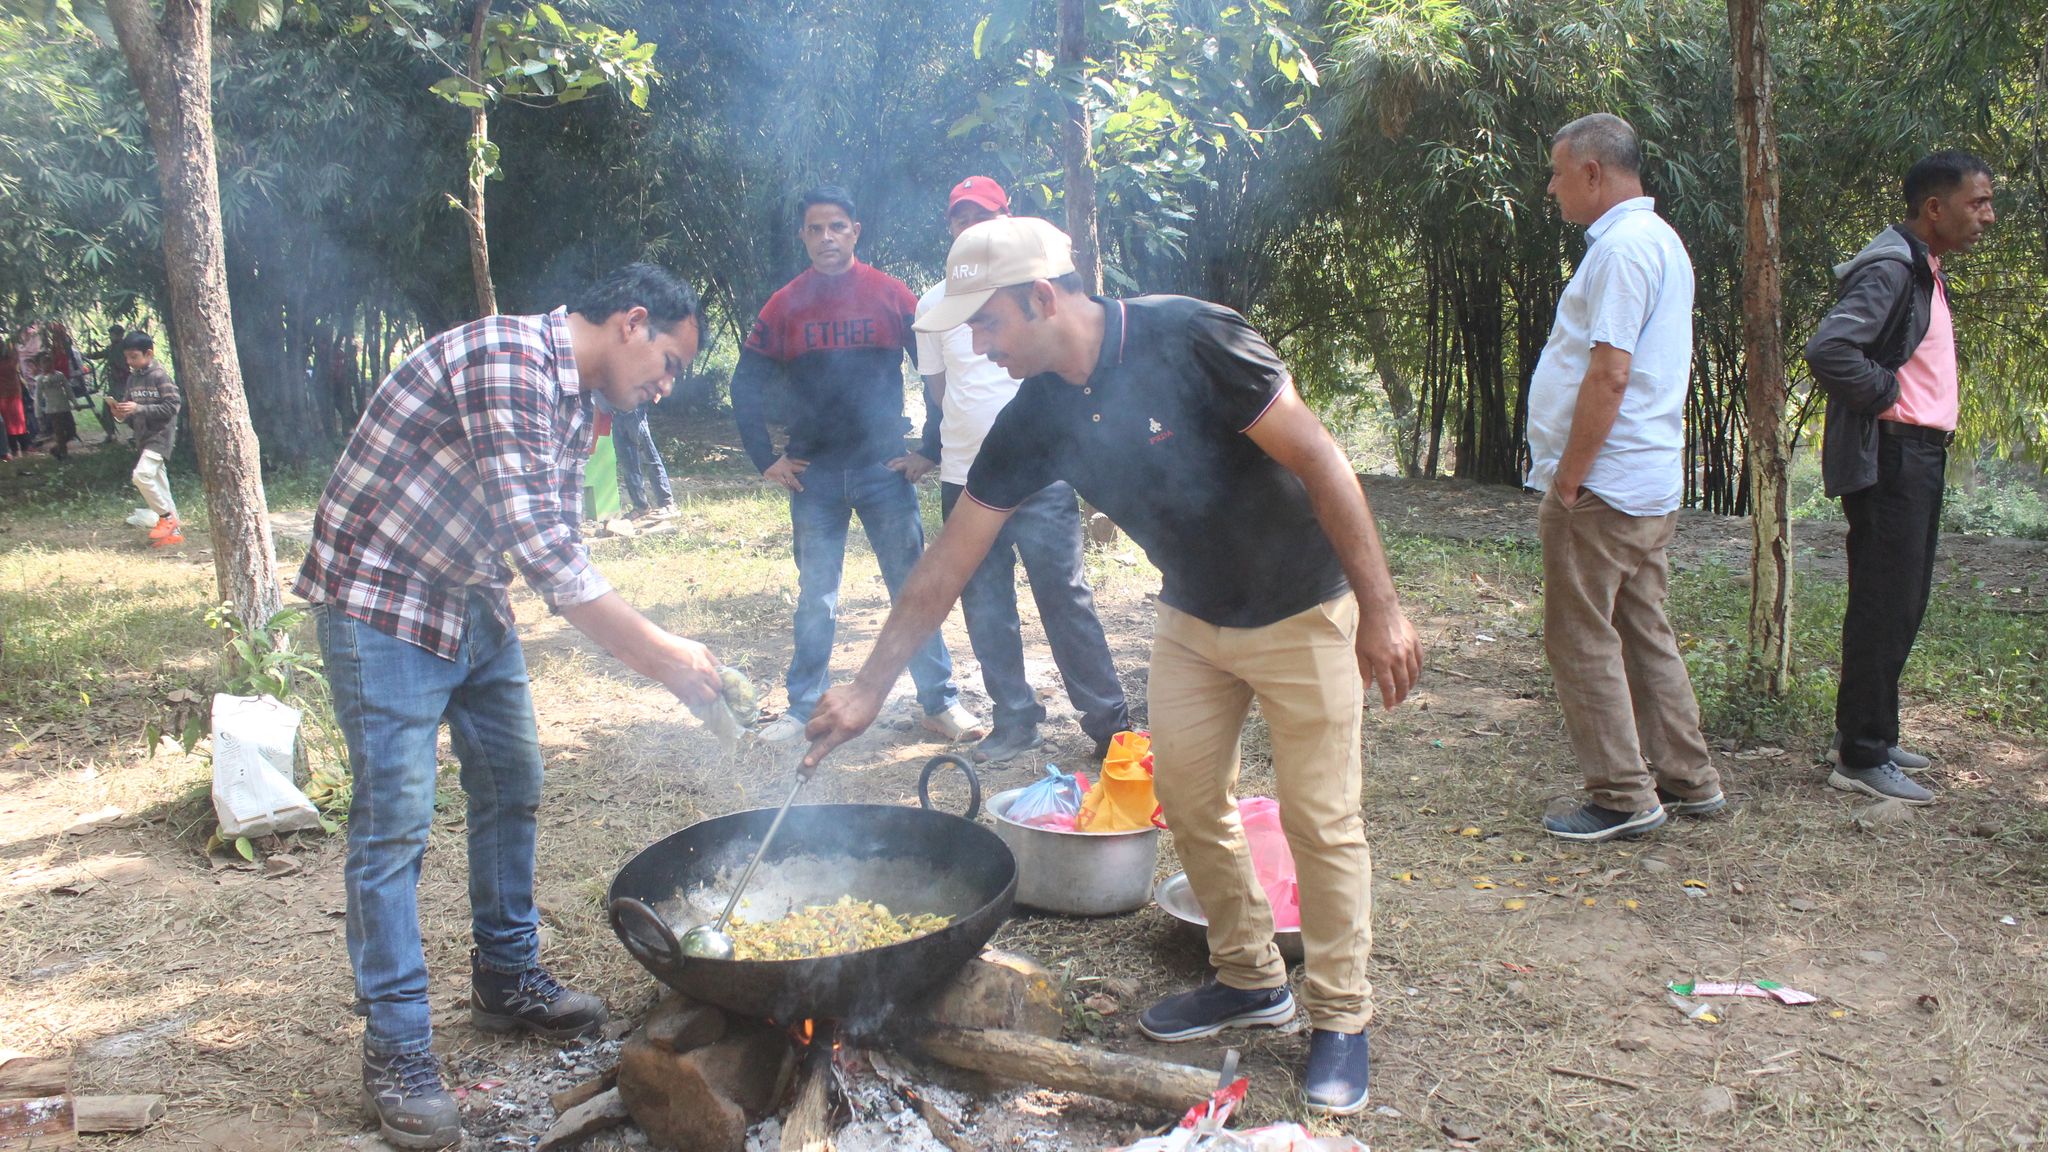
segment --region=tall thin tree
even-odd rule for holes
[[[1092,294],[1102,291],[1092,132],[1088,105],[1079,92],[1080,74],[1087,57],[1086,12],[1089,5],[1083,0],[1058,0],[1056,60],[1061,71],[1076,90],[1066,102],[1062,130],[1062,148],[1065,183],[1064,193],[1068,230],[1073,241],[1076,270]]]
[[[250,421],[230,312],[212,109],[212,0],[165,0],[160,18],[151,9],[150,0],[105,0],[106,11],[146,110],[163,200],[163,247],[174,329],[177,374],[190,407],[190,421],[209,510],[218,593],[248,622],[266,622],[282,604],[261,476],[258,443]]]
[[[1748,635],[1755,686],[1773,697],[1782,691],[1789,667],[1792,564],[1785,416],[1787,389],[1783,357],[1780,265],[1779,168],[1773,101],[1774,76],[1769,53],[1765,0],[1729,0],[1728,12],[1733,52],[1734,103],[1744,191],[1743,316],[1752,525],[1751,594]]]

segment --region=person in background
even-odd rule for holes
[[[156,360],[153,338],[146,330],[126,333],[120,346],[129,371],[126,399],[109,404],[114,417],[128,424],[140,450],[130,479],[151,511],[159,517],[149,533],[149,544],[156,549],[184,543],[177,508],[167,478],[167,461],[174,448],[182,397],[174,380]]]
[[[992,730],[974,749],[977,761],[999,763],[1037,747],[1046,710],[1026,675],[1014,567],[1021,556],[1052,655],[1084,731],[1094,741],[1093,764],[1101,764],[1114,734],[1130,727],[1126,701],[1086,579],[1078,498],[1071,485],[1059,480],[1022,502],[960,597],[968,634],[994,709]],[[947,332],[918,332],[917,365],[932,403],[942,409],[940,478],[943,515],[950,517],[964,491],[970,469],[993,422],[1018,391],[1021,381],[974,350],[972,332],[964,324]],[[961,181],[950,193],[946,222],[954,238],[975,224],[1009,215],[1007,191],[989,177],[973,176]],[[944,301],[944,277],[918,300],[920,318]],[[930,465],[917,455],[918,473]]]
[[[35,408],[42,427],[50,438],[49,451],[56,460],[68,459],[70,442],[78,437],[73,412],[70,376],[58,366],[70,362],[68,355],[60,357],[54,349],[46,348],[36,359],[34,382]]]
[[[1840,298],[1803,350],[1817,385],[1827,393],[1822,469],[1825,493],[1840,497],[1847,522],[1848,596],[1844,614],[1834,736],[1826,753],[1832,787],[1918,806],[1932,803],[1935,794],[1904,773],[1929,767],[1928,757],[1900,748],[1899,683],[1931,594],[1948,455],[1959,416],[1959,362],[1944,259],[1969,250],[1995,220],[1992,173],[1985,162],[1969,153],[1939,150],[1911,165],[1903,180],[1905,219],[1879,233],[1855,257],[1835,268]]]
[[[938,413],[930,410],[917,457],[905,450],[903,362],[914,345],[912,323],[916,300],[904,283],[855,258],[861,230],[854,203],[844,190],[826,185],[806,192],[799,201],[799,236],[812,265],[768,299],[744,345],[730,385],[734,416],[748,457],[767,480],[788,490],[799,588],[793,622],[793,654],[786,678],[788,710],[758,733],[765,742],[796,740],[828,685],[847,535],[852,515],[858,512],[892,601],[926,547],[918,497],[907,473],[938,456]],[[923,727],[952,742],[983,734],[978,719],[959,704],[951,658],[937,630],[925,635],[909,667],[924,714]],[[788,385],[790,417],[786,445],[777,453],[767,425],[764,393],[777,376]]]
[[[672,519],[676,514],[673,493],[663,460],[649,428],[647,405],[631,409],[614,411],[612,418],[612,434],[621,490],[633,508],[633,517],[661,520]]]
[[[1564,125],[1552,140],[1550,192],[1566,222],[1585,228],[1589,246],[1558,302],[1553,327],[1530,382],[1528,486],[1546,493],[1538,513],[1544,576],[1544,643],[1571,748],[1584,779],[1588,800],[1572,811],[1542,818],[1551,836],[1585,843],[1638,836],[1662,825],[1672,814],[1702,817],[1723,809],[1726,802],[1700,726],[1698,702],[1664,606],[1669,584],[1668,546],[1675,529],[1683,482],[1683,413],[1692,356],[1693,268],[1682,242],[1641,187],[1641,146],[1633,128],[1617,116],[1598,112]]]
[[[0,434],[0,461],[28,452],[31,444],[24,405],[24,380],[13,341],[0,332]]]

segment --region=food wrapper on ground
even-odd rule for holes
[[[1150,826],[1164,827],[1153,785],[1149,733],[1123,732],[1115,735],[1102,765],[1102,775],[1096,786],[1084,798],[1075,825],[1076,831],[1101,833],[1138,830]]]
[[[1085,775],[1060,773],[1056,765],[1047,764],[1044,768],[1042,778],[1022,790],[1005,812],[1005,818],[1015,823],[1034,827],[1068,831],[1074,830],[1075,819],[1081,808],[1084,796],[1091,788]]]
[[[1675,983],[1668,986],[1670,991],[1680,996],[1697,997],[1731,996],[1770,999],[1789,1006],[1816,1003],[1819,998],[1815,995],[1787,987],[1774,981],[1759,980],[1752,982],[1696,982]]]
[[[1165,1136],[1149,1138],[1118,1149],[1113,1152],[1369,1152],[1368,1145],[1354,1138],[1343,1136],[1316,1137],[1299,1124],[1286,1123],[1245,1130],[1198,1134],[1192,1129],[1179,1129]]]
[[[938,931],[950,925],[952,917],[932,914],[895,915],[884,905],[844,896],[831,905],[815,905],[776,920],[761,922],[733,920],[730,925],[735,960],[796,960],[836,955],[892,945]]]

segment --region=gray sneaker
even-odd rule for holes
[[[1881,799],[1893,799],[1910,806],[1926,806],[1934,801],[1934,794],[1907,776],[1894,764],[1889,763],[1873,767],[1860,769],[1838,767],[1831,773],[1828,782],[1832,787],[1846,791],[1863,793]]]
[[[436,1057],[430,1051],[398,1055],[381,1055],[365,1051],[361,1065],[365,1106],[379,1125],[380,1137],[394,1146],[407,1149],[441,1149],[461,1143],[463,1136],[459,1103],[443,1086]]]
[[[1931,765],[1930,757],[1894,746],[1889,749],[1890,761],[1904,772],[1919,772],[1928,769]],[[1840,754],[1842,735],[1836,732],[1824,756],[1825,762],[1833,766],[1839,767],[1841,763]]]

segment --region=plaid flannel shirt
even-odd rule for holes
[[[552,610],[590,601],[610,591],[580,536],[584,464],[594,442],[592,395],[582,391],[563,309],[542,316],[489,316],[434,337],[381,382],[324,491],[315,518],[312,543],[293,591],[310,601],[329,605],[383,632],[452,661],[462,640],[466,601],[471,590],[485,590],[500,621],[511,627],[506,553]]]

